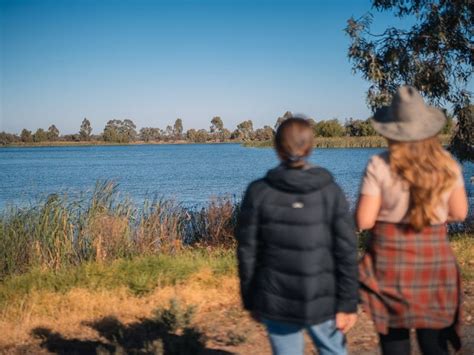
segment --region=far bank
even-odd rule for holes
[[[145,145],[182,145],[205,144],[241,144],[245,147],[250,147],[265,148],[273,146],[273,140],[237,140],[215,141],[193,142],[184,140],[168,141],[144,141],[122,142],[109,142],[95,140],[97,141],[57,141],[37,142],[8,144],[0,147],[57,147],[80,146],[112,146]],[[316,137],[314,148],[383,148],[387,146],[385,138],[378,136],[365,136],[359,137],[346,136],[342,137]],[[448,145],[451,139],[451,135],[440,135],[439,137],[443,145]]]

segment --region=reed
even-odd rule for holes
[[[235,226],[237,203],[227,197],[212,199],[203,209],[188,209],[173,201],[160,199],[146,200],[140,207],[118,194],[117,185],[111,182],[103,182],[97,184],[91,196],[71,199],[66,195],[53,194],[30,208],[8,207],[0,217],[0,280],[9,275],[23,273],[33,269],[56,270],[89,262],[107,263],[117,259],[159,254],[173,254],[189,247],[223,248],[228,249],[234,246],[233,231]]]
[[[188,227],[190,227],[189,235],[194,239],[188,241],[190,242],[196,241],[199,246],[214,247],[221,247],[228,249],[235,247],[234,229],[237,222],[237,213],[239,206],[236,202],[230,199],[212,198],[208,205],[201,209],[199,212],[190,214]]]
[[[382,148],[387,146],[386,139],[380,136],[367,136],[359,137],[346,136],[342,137],[316,137],[314,145],[315,148]],[[244,146],[249,147],[259,147],[257,148],[273,147],[273,143],[270,139],[269,141],[251,141],[244,143]],[[440,139],[443,145],[448,145],[451,137],[450,135],[439,135]]]

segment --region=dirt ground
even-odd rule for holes
[[[145,297],[132,297],[124,290],[113,291],[93,294],[84,290],[74,290],[64,295],[48,294],[38,294],[23,304],[13,306],[0,316],[0,353],[5,354],[270,354],[270,348],[263,327],[254,321],[241,309],[236,279],[232,277],[224,277],[217,283],[211,280],[211,275],[202,273],[185,284],[158,290]],[[151,310],[169,303],[170,299],[184,300],[187,305],[194,305],[197,309],[189,327],[172,331],[151,317]],[[349,354],[378,354],[377,339],[370,321],[364,313],[360,312],[359,320],[348,336]],[[474,281],[464,285],[464,348],[461,354],[474,354]],[[317,354],[307,337],[306,354]]]

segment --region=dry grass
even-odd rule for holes
[[[450,237],[452,247],[457,259],[460,266],[463,280],[472,281],[474,280],[474,234],[470,233],[470,234],[464,233],[466,234],[457,234]]]
[[[194,250],[177,253],[177,257],[167,256],[166,262],[151,262],[156,258],[166,258],[161,256],[141,257],[139,261],[118,261],[111,264],[95,263],[87,269],[87,276],[93,280],[89,286],[81,287],[85,281],[80,279],[76,286],[67,288],[41,287],[33,288],[22,294],[11,293],[9,302],[5,304],[0,313],[0,348],[15,349],[20,343],[34,350],[40,350],[38,338],[33,335],[37,329],[47,329],[49,333],[66,340],[68,344],[75,341],[91,342],[100,340],[102,335],[92,324],[112,322],[119,324],[132,335],[157,314],[154,310],[166,308],[173,299],[185,308],[191,305],[196,311],[191,326],[206,336],[208,346],[244,353],[267,353],[269,349],[263,328],[251,320],[241,307],[238,283],[235,267],[235,260],[233,252]],[[461,234],[451,237],[453,248],[461,266],[465,283],[465,311],[466,325],[472,324],[473,308],[472,278],[474,251],[473,235]],[[360,320],[349,336],[349,349],[358,349],[354,353],[370,353],[376,346],[376,336],[366,315],[361,314]],[[133,275],[131,280],[141,275],[156,280],[146,287],[150,290],[144,293],[132,291],[126,272]],[[42,271],[52,278],[61,278],[61,272]],[[122,279],[127,280],[122,284],[118,281],[112,286],[107,278]],[[12,279],[21,279],[29,275],[12,276]],[[104,287],[95,287],[99,282],[104,282]],[[147,274],[160,268],[161,272]],[[59,281],[51,285],[62,285]],[[35,279],[41,278],[36,274]]]
[[[197,310],[196,324],[200,321],[205,314],[212,310],[225,308],[230,305],[239,304],[238,282],[235,276],[224,275],[216,276],[214,272],[208,268],[204,268],[194,274],[186,281],[173,286],[158,288],[144,297],[138,297],[131,294],[127,288],[123,287],[118,289],[95,291],[79,288],[75,288],[65,293],[36,290],[14,305],[2,310],[0,321],[0,346],[5,346],[13,344],[20,344],[31,339],[31,330],[37,327],[45,327],[59,332],[67,337],[74,337],[80,334],[84,337],[92,337],[96,336],[93,330],[84,323],[88,321],[113,315],[125,323],[129,323],[145,317],[150,317],[154,309],[166,306],[171,300],[175,299],[186,305],[194,305]]]
[[[225,199],[213,198],[208,205],[199,212],[192,214],[190,220],[192,228],[194,231],[193,235],[199,245],[208,247],[231,248],[235,247],[234,231],[237,221],[237,215],[238,205],[233,201],[229,199]]]

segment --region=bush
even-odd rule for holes
[[[331,120],[321,121],[316,123],[314,127],[314,132],[317,138],[318,137],[339,137],[344,135],[345,131],[343,127],[336,118]]]
[[[377,133],[368,120],[362,121],[364,120],[356,120],[350,119],[350,120],[346,122],[345,126],[346,134],[350,136],[358,137],[373,136],[377,135]]]
[[[190,327],[193,316],[194,317],[196,309],[194,306],[188,306],[183,308],[179,301],[175,299],[171,299],[170,303],[168,308],[159,308],[154,311],[154,320],[163,324],[172,332],[175,332],[182,329]]]
[[[237,204],[229,199],[219,199],[213,198],[207,206],[203,207],[199,212],[195,212],[191,214],[188,226],[188,236],[193,238],[185,241],[191,243],[196,242],[201,245],[205,246],[231,248],[235,246],[234,230],[237,220]]]
[[[14,134],[10,134],[5,132],[0,132],[0,146],[5,145],[7,145],[19,142],[21,141],[20,137]]]

